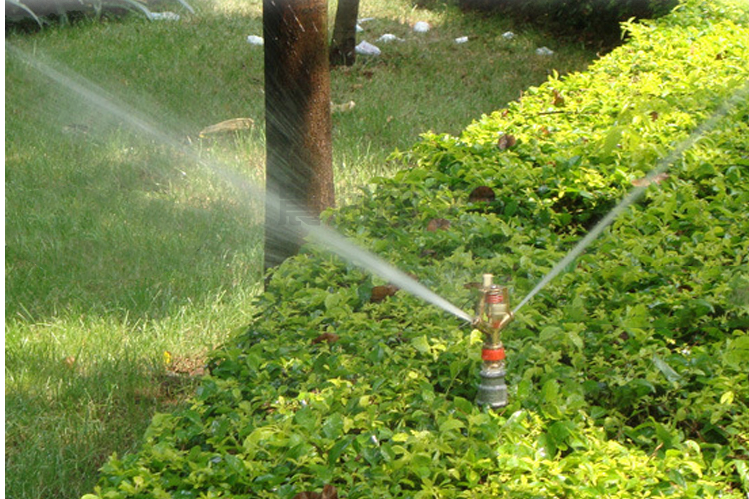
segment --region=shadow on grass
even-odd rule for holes
[[[6,425],[6,491],[18,497],[77,498],[93,490],[99,469],[113,453],[121,454],[137,450],[154,413],[176,410],[192,394],[197,384],[197,378],[170,372],[162,366],[153,366],[142,360],[127,358],[115,358],[84,365],[73,359],[58,359],[47,349],[43,347],[29,351],[5,353],[9,367],[20,379],[13,380],[5,395],[6,409],[9,416]]]

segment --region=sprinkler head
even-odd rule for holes
[[[497,285],[492,283],[493,278],[492,274],[485,274],[483,282],[482,295],[477,308],[477,315],[473,322],[474,326],[484,334],[484,342],[482,353],[483,365],[480,373],[481,381],[478,387],[477,403],[495,408],[507,406],[507,387],[505,383],[505,351],[501,340],[500,331],[510,323],[513,318],[509,302],[509,295],[507,287]]]

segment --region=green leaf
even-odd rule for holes
[[[353,441],[353,436],[348,436],[336,442],[331,448],[328,453],[328,464],[332,466],[337,462],[339,458],[345,450]]]
[[[449,418],[439,425],[439,431],[443,433],[453,430],[464,428],[465,424],[461,421],[457,419]]]
[[[422,353],[426,354],[430,353],[430,345],[427,337],[424,335],[414,338],[411,343],[413,347],[418,351]]]
[[[746,461],[736,459],[732,461],[732,462],[741,480],[741,483],[745,493],[749,493],[749,466]]]
[[[550,379],[544,383],[542,390],[542,394],[544,401],[548,404],[554,404],[559,402],[559,385],[556,380]]]
[[[680,375],[674,370],[663,360],[656,354],[653,354],[652,360],[655,365],[666,378],[670,382],[675,384],[682,379],[681,375]]]
[[[367,278],[357,289],[357,294],[360,304],[365,304],[370,302],[372,295],[372,291],[374,287],[371,278]]]
[[[295,413],[294,418],[294,422],[307,431],[312,432],[317,427],[318,421],[318,413],[314,411],[308,407],[304,407]]]
[[[457,409],[465,413],[470,414],[472,413],[475,407],[473,403],[464,398],[460,397],[455,397],[453,401]]]
[[[724,392],[720,399],[720,403],[723,405],[730,405],[733,403],[734,399],[734,392],[729,390],[729,391]]]
[[[338,438],[342,435],[344,426],[344,421],[342,417],[339,413],[333,413],[325,419],[322,428],[323,433],[326,437],[334,440]]]
[[[735,338],[731,340],[723,357],[726,363],[732,367],[737,368],[744,366],[749,363],[749,335],[743,335]]]
[[[604,140],[602,145],[601,152],[603,156],[609,156],[617,146],[621,139],[623,132],[628,128],[625,126],[614,126],[609,132]]]

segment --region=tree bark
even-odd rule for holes
[[[350,66],[355,63],[356,29],[358,16],[359,0],[339,0],[336,12],[335,22],[330,51],[330,65],[335,66],[345,65]]]
[[[327,36],[327,0],[263,0],[263,30],[264,34],[266,130],[266,204],[265,227],[265,269],[273,268],[297,252],[302,243],[305,224],[319,224],[319,213],[335,203],[332,163],[330,102],[330,84]]]

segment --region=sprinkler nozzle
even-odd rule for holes
[[[473,322],[474,326],[484,334],[484,343],[482,351],[483,366],[480,373],[481,381],[478,387],[477,403],[495,408],[507,406],[507,387],[505,383],[505,352],[499,332],[512,321],[513,317],[509,302],[509,295],[507,287],[497,285],[492,283],[493,278],[492,274],[485,274],[483,282],[482,295],[477,308],[477,315]]]

